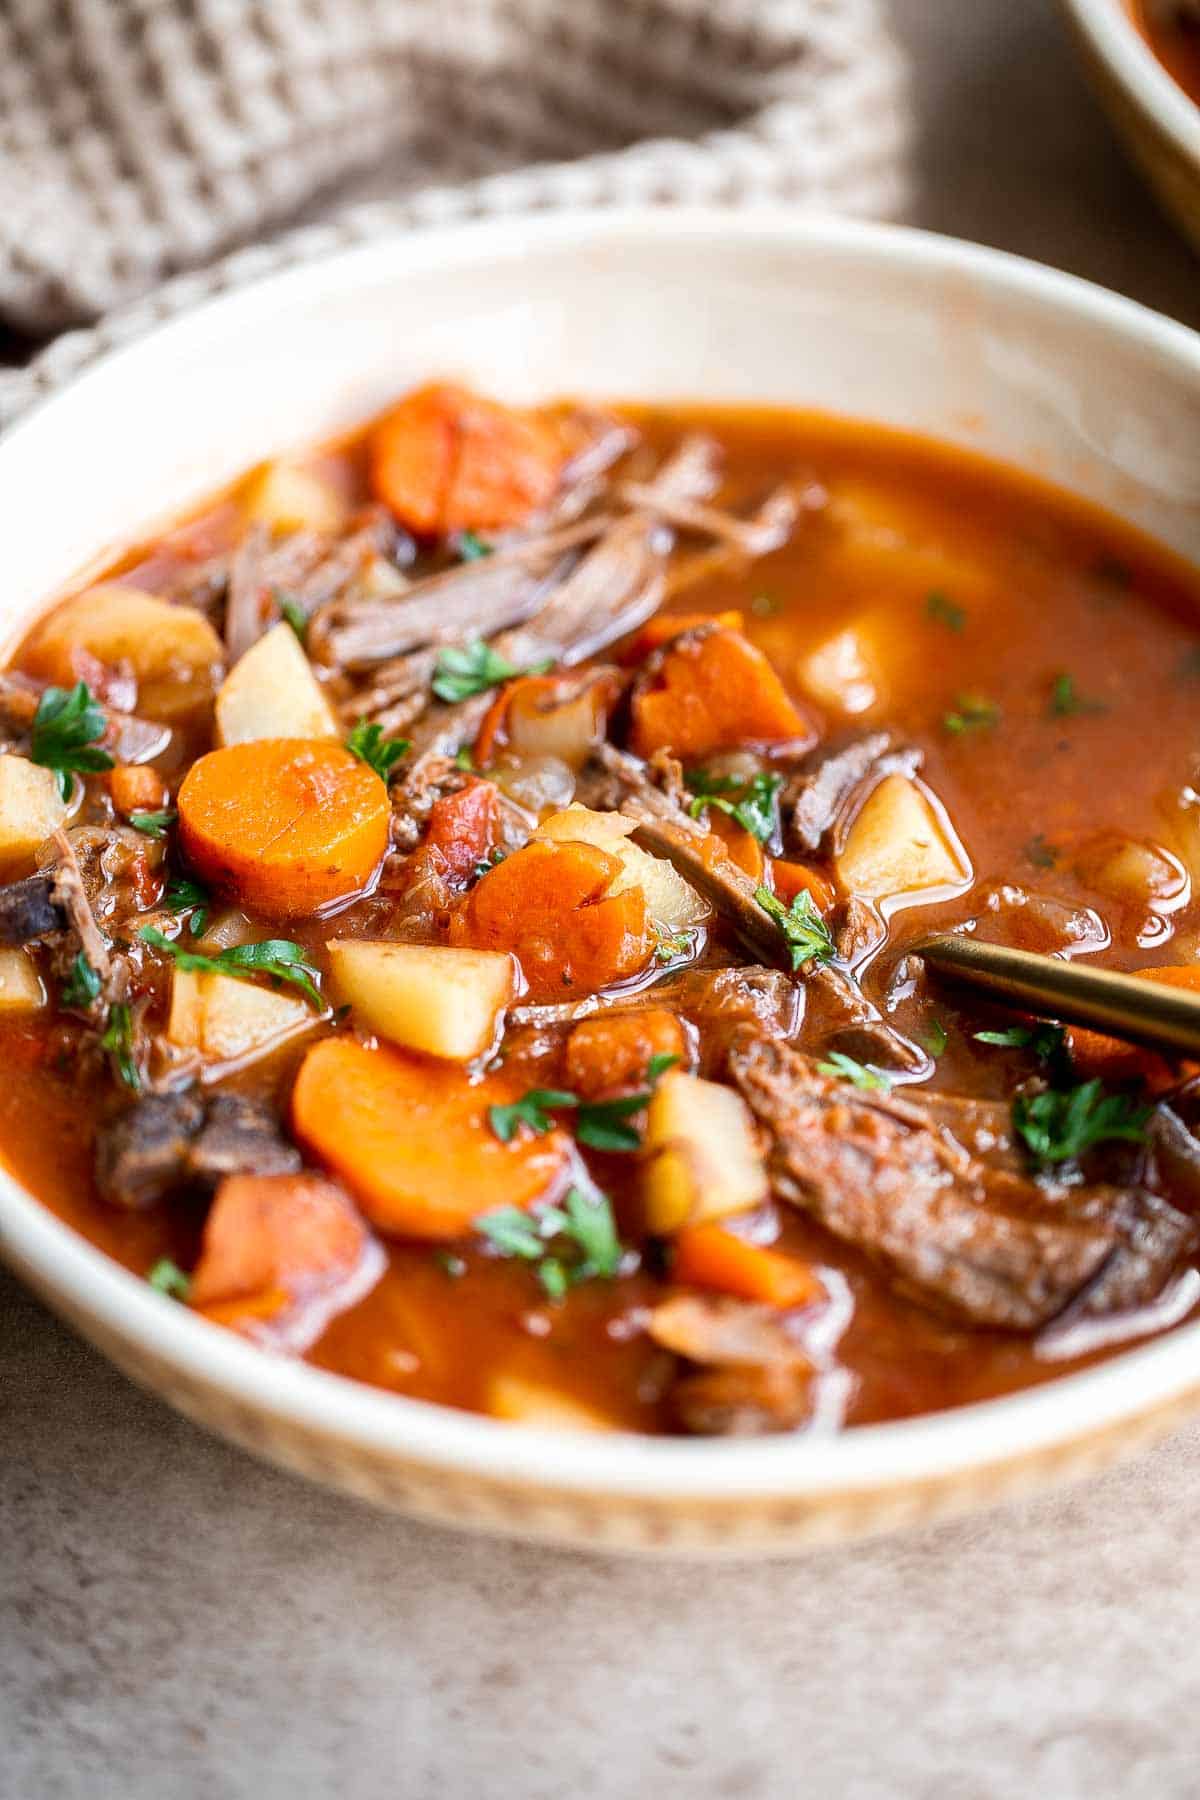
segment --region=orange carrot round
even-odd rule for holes
[[[385,785],[376,773],[336,742],[267,738],[212,751],[193,764],[178,794],[180,846],[198,875],[251,911],[279,917],[313,914],[366,889],[386,852],[391,807]]]
[[[410,393],[385,415],[371,433],[368,448],[371,489],[405,525],[422,534],[498,529],[516,524],[551,498],[559,482],[565,452],[557,431],[536,414],[511,408],[453,385],[433,384]]]
[[[723,628],[695,641],[681,643],[667,651],[654,683],[632,699],[632,748],[644,758],[665,747],[686,762],[714,752],[746,745],[787,742],[803,747],[815,739],[811,724],[788,697],[780,679],[762,652],[737,632]]]
[[[523,1133],[503,1144],[488,1124],[488,1107],[518,1099],[525,1084],[499,1073],[473,1083],[462,1069],[391,1048],[372,1048],[349,1038],[328,1038],[308,1051],[291,1096],[293,1125],[298,1140],[347,1184],[368,1219],[385,1234],[429,1240],[447,1240],[466,1235],[478,1214],[503,1206],[526,1207],[542,1196],[557,1192],[570,1173],[570,1137],[558,1128],[539,1138]]]
[[[689,631],[706,626],[717,625],[738,631],[744,628],[744,615],[740,610],[730,609],[714,613],[689,612],[674,614],[660,613],[644,623],[621,651],[621,662],[635,664],[644,660],[650,653]]]
[[[639,971],[649,959],[652,948],[645,899],[640,888],[631,887],[614,896],[607,891],[622,869],[620,859],[588,843],[572,842],[533,842],[498,864],[478,882],[451,921],[450,941],[478,948],[506,950],[517,955],[533,999],[570,997],[572,993],[600,989]]]
[[[792,1308],[808,1305],[823,1292],[819,1279],[807,1263],[779,1251],[756,1245],[715,1223],[704,1223],[684,1228],[675,1239],[674,1277],[680,1282],[704,1287],[782,1308]]]

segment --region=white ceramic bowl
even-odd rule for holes
[[[0,440],[5,576],[0,612],[7,636],[97,551],[199,497],[253,460],[363,418],[411,381],[453,373],[509,393],[770,400],[820,408],[927,432],[1031,468],[1114,510],[1200,563],[1200,338],[1104,291],[1002,255],[909,231],[801,221],[787,214],[673,212],[545,216],[388,239],[299,267],[209,303],[95,364]],[[165,1299],[103,1257],[7,1178],[0,1178],[0,1250],[38,1292],[129,1373],[214,1430],[313,1477],[413,1513],[463,1525],[597,1546],[750,1553],[849,1536],[989,1500],[1098,1464],[1163,1432],[1200,1402],[1200,1325],[1192,1325],[1090,1371],[1003,1401],[828,1438],[693,1442],[536,1432],[396,1397],[261,1352]]]
[[[1200,109],[1161,64],[1135,24],[1125,0],[1062,0],[1091,80],[1114,125],[1162,203],[1200,250]]]

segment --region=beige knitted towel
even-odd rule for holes
[[[902,203],[907,121],[901,61],[883,25],[877,0],[0,0],[0,322],[43,336],[125,305],[158,283],[294,221],[331,217],[354,236],[464,214],[586,203],[783,198],[817,209],[883,215]],[[59,375],[103,345],[104,333],[70,341],[47,366]],[[206,284],[189,282],[154,299],[153,316],[195,299]],[[279,241],[275,262],[310,253],[312,233]],[[46,364],[20,382],[25,391],[48,378]],[[241,278],[227,266],[211,283]]]

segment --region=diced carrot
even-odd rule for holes
[[[660,614],[653,617],[638,630],[621,653],[621,662],[635,664],[642,661],[652,652],[688,631],[707,626],[719,626],[738,631],[744,629],[744,616],[740,610],[731,609],[715,613],[698,613]]]
[[[566,452],[558,431],[535,413],[511,408],[453,385],[433,384],[410,393],[375,426],[367,444],[372,491],[408,527],[423,534],[442,534],[455,531],[500,529],[521,522],[532,510],[549,502],[558,484]]]
[[[664,1008],[624,1013],[606,1013],[576,1024],[566,1046],[565,1078],[568,1088],[587,1099],[644,1086],[652,1058],[672,1055],[686,1061],[687,1045],[681,1020]]]
[[[118,764],[109,774],[109,785],[114,805],[119,813],[127,817],[134,812],[160,810],[167,806],[168,790],[156,770],[148,765]]]
[[[464,884],[473,876],[477,865],[487,861],[499,838],[499,800],[497,788],[489,781],[471,780],[458,792],[440,798],[431,809],[425,842],[439,857],[443,874],[453,882]]]
[[[802,863],[781,859],[773,859],[769,870],[773,890],[779,899],[789,906],[804,890],[811,894],[818,910],[824,914],[832,905],[835,897],[833,886],[826,877]]]
[[[632,748],[644,758],[665,747],[685,762],[733,747],[787,742],[803,748],[815,739],[811,724],[789,699],[779,678],[761,651],[734,630],[721,629],[693,642],[684,642],[667,652],[654,684],[634,697],[632,704]]]
[[[461,1068],[389,1047],[371,1048],[346,1037],[326,1038],[308,1052],[292,1093],[292,1116],[297,1139],[345,1181],[370,1221],[388,1235],[443,1241],[464,1235],[480,1213],[503,1206],[526,1207],[542,1196],[558,1190],[570,1171],[570,1137],[558,1128],[541,1137],[521,1132],[509,1143],[501,1142],[488,1123],[488,1107],[519,1099],[524,1084],[501,1073],[473,1082]]]
[[[385,784],[373,770],[333,740],[263,739],[230,746],[202,756],[189,770],[178,796],[180,836],[183,853],[201,877],[251,911],[281,917],[313,913],[365,890],[380,864],[388,844],[390,804]]]
[[[300,1351],[316,1340],[333,1313],[361,1297],[370,1281],[372,1265],[381,1272],[382,1259],[355,1207],[340,1187],[315,1174],[244,1175],[229,1176],[220,1186],[205,1224],[200,1258],[191,1282],[190,1305],[211,1319],[280,1347]]]
[[[1182,1077],[1200,1073],[1200,1064],[1193,1062],[1173,1062],[1161,1054],[1106,1034],[1080,1027],[1068,1027],[1067,1039],[1073,1065],[1080,1074],[1089,1079],[1097,1077],[1111,1084],[1142,1079],[1152,1092],[1160,1092],[1173,1085]],[[1167,965],[1135,971],[1139,978],[1162,985],[1200,993],[1200,965]]]
[[[823,1293],[822,1283],[808,1264],[785,1253],[757,1245],[713,1222],[684,1227],[675,1238],[674,1276],[678,1282],[717,1289],[722,1292],[782,1308],[796,1308],[809,1304]]]
[[[451,920],[450,942],[513,952],[518,957],[534,1000],[593,991],[638,972],[649,961],[652,945],[644,894],[635,886],[613,896],[607,891],[623,867],[619,859],[592,845],[575,841],[534,842],[509,856],[481,878]]]
[[[707,827],[722,841],[732,862],[759,885],[763,881],[765,861],[762,848],[757,839],[732,817],[715,807],[710,807],[706,816]]]

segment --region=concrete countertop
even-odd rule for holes
[[[1200,1582],[1200,1427],[1101,1480],[1016,1509],[771,1566],[713,1567],[624,1563],[448,1535],[321,1492],[210,1439],[135,1388],[0,1275],[0,1800],[300,1800],[337,1793],[344,1800],[549,1800],[649,1795],[778,1800],[805,1794],[872,1800],[990,1800],[1007,1795],[1183,1797],[1197,1792]],[[1159,218],[1083,88],[1050,0],[893,0],[898,24],[914,56],[922,133],[913,221],[1055,262],[1200,325],[1200,266]]]

